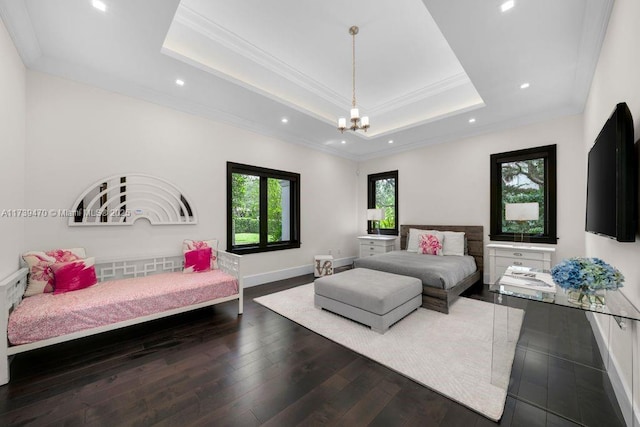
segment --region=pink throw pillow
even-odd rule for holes
[[[432,234],[426,234],[420,236],[419,248],[419,252],[423,254],[434,255],[442,255],[442,244],[438,237]]]
[[[184,252],[185,261],[184,259],[184,273],[211,271],[211,260],[212,248],[208,247],[206,248],[196,249]]]
[[[91,286],[97,283],[96,271],[94,266],[95,258],[89,258],[87,259],[53,264],[51,268],[55,277],[55,285],[53,293],[58,294],[83,289]]]
[[[55,278],[51,266],[56,263],[75,261],[86,257],[84,248],[72,248],[70,249],[59,249],[47,251],[30,251],[23,254],[22,257],[29,269],[29,275],[27,288],[24,295],[26,297],[44,293],[48,293],[53,292],[55,285]]]
[[[218,247],[218,240],[213,239],[209,240],[195,240],[185,239],[183,242],[183,253],[193,250],[197,249],[210,248],[212,249],[211,254],[211,269],[218,269],[217,253]]]

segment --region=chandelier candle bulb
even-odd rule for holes
[[[352,108],[351,111],[351,119],[359,119],[359,112],[358,108]]]
[[[368,116],[363,116],[361,120],[361,124],[363,128],[365,128],[369,127],[369,120]]]
[[[346,119],[344,118],[339,118],[338,121],[338,128],[341,129],[345,129],[346,127]]]

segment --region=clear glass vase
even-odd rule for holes
[[[580,289],[573,289],[568,291],[568,300],[572,303],[581,306],[589,307],[594,306],[603,306],[606,304],[605,295],[605,291],[603,290],[592,292],[586,292]]]

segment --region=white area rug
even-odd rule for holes
[[[497,322],[498,328],[494,335],[494,308],[502,312],[506,307],[461,297],[452,305],[449,315],[421,308],[394,325],[383,335],[371,331],[368,327],[315,307],[313,301],[314,291],[312,283],[254,299],[256,302],[309,329],[327,338],[388,367],[418,382],[495,421],[499,420],[503,413],[508,383],[524,312],[520,310],[509,309],[509,341],[503,322]],[[494,380],[492,385],[492,340],[496,341],[495,352]],[[504,319],[503,313],[497,312],[496,320]]]

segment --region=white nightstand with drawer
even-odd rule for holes
[[[510,265],[550,270],[552,265],[555,248],[547,247],[524,246],[501,244],[488,244],[490,267],[490,283],[493,284],[505,271]]]
[[[396,236],[380,235],[366,235],[357,237],[360,243],[360,257],[365,257],[388,252],[395,250]]]

